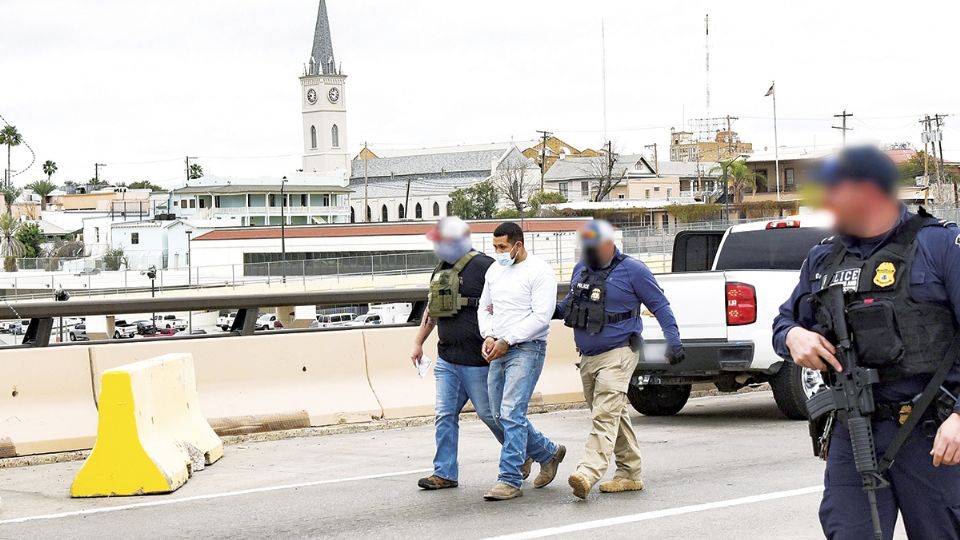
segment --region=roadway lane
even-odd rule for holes
[[[465,422],[461,434],[461,488],[428,493],[416,489],[416,480],[429,471],[433,451],[432,426],[228,446],[223,461],[201,472],[173,495],[110,499],[70,500],[66,490],[80,463],[64,463],[0,471],[0,538],[142,538],[175,537],[241,538],[260,537],[305,538],[484,538],[497,536],[581,538],[586,534],[609,538],[649,538],[792,539],[821,537],[816,517],[823,465],[810,455],[805,423],[782,419],[768,392],[692,400],[683,413],[673,418],[633,417],[644,452],[646,491],[615,495],[592,493],[587,502],[578,501],[564,482],[580,455],[589,420],[586,411],[566,411],[532,416],[535,425],[570,450],[556,482],[544,489],[525,488],[522,499],[497,503],[483,502],[482,493],[496,478],[497,444],[478,421]]]

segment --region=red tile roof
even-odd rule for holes
[[[435,224],[431,222],[412,222],[410,223],[386,223],[304,226],[287,226],[284,235],[287,239],[302,238],[415,235],[425,235]],[[193,241],[217,240],[279,239],[281,235],[280,226],[258,227],[228,228],[214,230],[196,237]],[[578,230],[589,218],[575,218],[571,219],[526,219],[523,223],[524,230],[528,232],[570,232]],[[479,221],[470,223],[471,231],[475,233],[492,233],[501,221]]]

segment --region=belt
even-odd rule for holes
[[[605,313],[605,322],[608,324],[614,324],[626,320],[637,317],[639,314],[639,308],[637,308],[627,312],[613,313]]]

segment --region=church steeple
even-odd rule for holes
[[[313,45],[311,53],[311,57],[308,63],[307,75],[340,75],[339,70],[335,62],[330,29],[325,2],[325,0],[320,0],[315,30]]]

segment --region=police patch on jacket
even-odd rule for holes
[[[881,262],[878,266],[872,282],[877,286],[883,288],[893,285],[895,282],[896,266],[891,262]]]
[[[855,291],[858,289],[861,270],[860,268],[853,268],[851,269],[842,269],[835,272],[829,282],[826,286],[842,284],[844,291]]]

